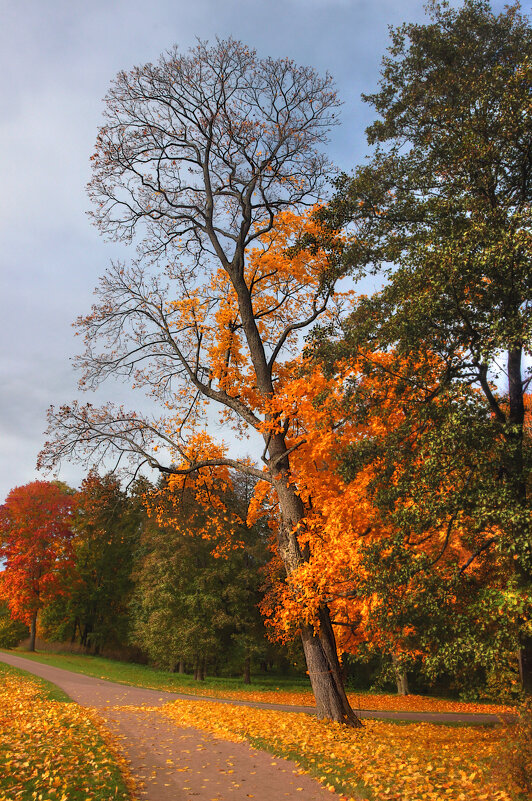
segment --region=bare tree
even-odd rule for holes
[[[281,521],[278,533],[279,552],[289,575],[310,556],[307,547],[301,547],[296,530],[304,523],[305,511],[291,473],[290,456],[298,442],[286,445],[291,415],[275,408],[280,363],[292,350],[297,333],[311,325],[328,307],[333,287],[322,278],[312,256],[292,272],[276,263],[258,267],[251,255],[272,246],[279,217],[317,201],[330,166],[318,149],[325,141],[338,105],[330,77],[320,78],[312,69],[299,67],[289,60],[261,60],[242,44],[229,39],[209,47],[202,42],[186,56],[172,50],[155,65],[149,64],[118,75],[106,99],[106,123],[98,134],[90,193],[95,205],[94,218],[104,234],[114,239],[138,240],[139,259],[130,267],[114,265],[101,282],[93,312],[80,321],[88,347],[80,362],[85,387],[95,387],[109,375],[125,375],[165,405],[165,417],[149,420],[110,405],[100,408],[75,403],[50,412],[51,437],[41,456],[41,466],[54,467],[63,457],[95,460],[111,456],[130,461],[134,470],[143,462],[162,472],[184,474],[222,465],[270,482],[277,492]],[[319,629],[304,625],[302,637],[319,716],[359,726],[344,692],[328,608],[319,609]],[[230,457],[220,448],[204,452],[190,436],[199,430],[206,401],[220,403],[230,424],[256,430],[264,439],[263,468]],[[97,352],[101,341],[107,343],[103,353]],[[161,445],[168,460],[159,457]]]

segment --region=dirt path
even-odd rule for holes
[[[18,656],[0,652],[0,660],[43,677],[63,688],[62,680],[71,682],[68,686],[83,689],[86,685],[91,688],[93,703],[85,703],[77,701],[83,705],[98,706],[106,705],[100,698],[100,692],[107,692],[101,688],[112,687],[117,694],[116,704],[127,705],[143,704],[155,706],[174,700],[202,700],[226,704],[276,710],[314,714],[314,708],[309,706],[287,705],[236,699],[216,698],[212,696],[206,696],[140,688],[115,683],[102,679],[98,679],[51,666]],[[442,713],[405,711],[365,710],[355,709],[359,718],[404,721],[443,723],[458,723],[476,725],[499,723],[501,718],[512,719],[513,715],[507,714],[501,716],[489,713]],[[65,690],[74,700],[78,700],[69,690]]]
[[[278,801],[330,801],[331,794],[305,774],[301,774],[294,763],[254,749],[247,744],[227,742],[195,729],[179,728],[155,712],[137,713],[113,708],[121,705],[148,706],[153,707],[181,697],[177,694],[122,685],[53,667],[9,654],[0,653],[0,660],[53,682],[79,704],[96,710],[117,740],[137,785],[140,798],[154,801]]]
[[[156,707],[175,699],[202,700],[197,696],[154,690],[119,684],[54,667],[10,654],[0,653],[0,660],[46,679],[60,687],[75,701],[83,706],[94,708],[117,739],[139,788],[139,797],[153,801],[245,801],[250,798],[256,801],[325,801],[331,798],[330,793],[309,777],[300,773],[295,764],[254,749],[245,744],[227,742],[195,729],[180,729],[155,712],[136,712],[115,708],[126,705]],[[468,715],[450,714],[375,712],[360,712],[362,717],[453,722],[486,723],[498,720],[496,716],[485,714]],[[209,698],[205,700],[264,708],[313,713],[311,708]]]

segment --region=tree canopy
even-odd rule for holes
[[[24,486],[14,488],[8,495],[5,502],[0,508],[0,558],[5,560],[3,570],[0,575],[2,596],[7,602],[13,617],[31,626],[30,651],[35,649],[36,621],[38,612],[47,601],[65,590],[65,579],[74,564],[71,545],[72,533],[72,515],[75,504],[74,493],[59,482],[36,481]]]
[[[383,64],[380,91],[364,97],[380,116],[368,129],[368,140],[376,149],[368,164],[338,181],[338,194],[321,216],[333,230],[347,224],[352,235],[338,267],[349,270],[368,269],[383,275],[384,287],[368,298],[361,297],[335,344],[324,331],[318,347],[324,359],[364,353],[364,373],[376,375],[395,393],[401,424],[391,426],[383,439],[357,442],[346,455],[344,476],[354,478],[364,463],[381,461],[373,497],[395,526],[397,541],[390,564],[394,571],[406,541],[423,536],[439,519],[442,533],[442,559],[447,558],[460,530],[461,516],[468,517],[469,546],[455,562],[460,575],[476,561],[487,568],[496,584],[501,568],[507,575],[499,591],[518,596],[522,680],[530,688],[532,666],[527,608],[530,602],[531,561],[529,480],[530,446],[527,425],[528,358],[531,350],[530,219],[532,128],[529,112],[532,46],[531,24],[515,4],[496,16],[484,0],[468,0],[456,10],[434,2],[429,7],[431,22],[426,25],[407,24],[392,32],[392,44]],[[385,417],[388,412],[380,391],[371,402],[363,389],[352,396],[362,410]],[[492,597],[485,616],[494,614]],[[495,592],[500,609],[507,603]],[[388,353],[385,365],[379,354]]]
[[[167,476],[154,510],[160,524],[182,525],[180,499],[194,497],[194,518],[201,531],[227,553],[238,544],[242,518],[225,504],[236,470],[258,482],[247,522],[267,511],[285,579],[277,582],[263,606],[277,630],[300,633],[319,716],[358,725],[344,692],[333,625],[345,650],[355,649],[363,636],[387,653],[400,673],[410,654],[427,654],[446,616],[463,621],[479,615],[489,638],[495,636],[487,622],[495,609],[505,609],[504,648],[520,645],[522,683],[531,684],[532,642],[529,621],[531,565],[526,357],[530,352],[530,169],[532,134],[530,120],[531,30],[517,5],[495,15],[484,0],[467,0],[457,9],[432,1],[427,24],[405,24],[393,32],[378,91],[365,97],[379,117],[367,130],[374,154],[352,175],[337,178],[335,198],[325,204],[324,183],[332,174],[322,148],[338,107],[331,80],[285,59],[263,59],[235,40],[200,43],[185,56],[173,49],[158,60],[117,76],[105,100],[106,121],[98,133],[90,188],[94,220],[106,237],[137,242],[138,256],[129,266],[114,263],[100,283],[94,308],[77,322],[87,347],[78,362],[84,388],[93,389],[109,377],[122,376],[161,405],[161,417],[145,417],[108,403],[100,408],[76,402],[49,412],[50,436],[39,463],[53,468],[64,458],[85,459],[94,465],[111,458],[134,477],[144,464]],[[253,430],[262,440],[261,452],[243,459],[208,433],[208,417],[217,404],[224,426],[236,440]],[[358,297],[339,280],[372,274],[380,274],[383,286],[370,297]],[[301,336],[311,334],[301,355]]]

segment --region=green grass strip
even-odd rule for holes
[[[232,690],[253,691],[274,691],[278,690],[292,692],[311,690],[309,679],[277,676],[262,676],[252,679],[252,685],[246,684],[239,677],[207,677],[204,681],[198,682],[191,675],[175,673],[147,666],[89,655],[62,653],[11,651],[0,649],[21,657],[86,675],[134,686],[200,695],[206,690],[228,692]]]

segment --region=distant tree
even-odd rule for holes
[[[28,627],[19,620],[13,618],[10,613],[7,603],[0,602],[0,648],[14,648],[24,639],[28,636]]]
[[[35,650],[36,625],[38,612],[48,602],[58,595],[66,591],[67,579],[73,569],[72,530],[72,520],[76,499],[73,492],[58,482],[47,482],[37,481],[11,490],[0,510],[0,559],[4,560],[3,570],[0,574],[0,590],[10,609],[12,616],[30,626],[30,650]]]
[[[240,650],[245,675],[248,679],[251,656],[265,651],[265,633],[259,610],[261,577],[259,569],[267,560],[266,544],[258,526],[248,528],[245,524],[245,499],[236,493],[224,489],[224,506],[209,511],[195,498],[193,488],[181,492],[178,499],[167,508],[167,516],[158,508],[158,521],[148,520],[143,532],[141,549],[143,553],[135,574],[136,586],[131,606],[133,623],[132,640],[150,655],[154,661],[170,669],[184,664],[193,665],[196,678],[203,678],[207,665],[226,665],[234,660]],[[229,511],[240,516],[241,524],[232,530],[233,541],[230,548],[222,530]]]

